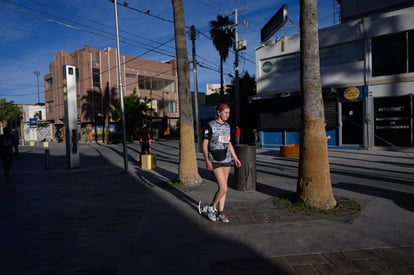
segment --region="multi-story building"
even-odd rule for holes
[[[112,115],[108,108],[115,99],[119,99],[117,59],[117,49],[109,48],[100,50],[84,46],[85,47],[72,53],[61,51],[57,52],[54,60],[49,63],[49,72],[44,78],[46,112],[46,119],[54,123],[57,130],[64,125],[64,92],[63,65],[71,65],[76,67],[78,110],[79,120],[82,130],[91,125],[102,128],[105,117],[109,116],[110,125],[115,125],[117,121]],[[146,102],[149,110],[147,114],[151,122],[152,129],[161,131],[167,126],[175,128],[179,116],[178,103],[176,61],[160,62],[125,55],[121,55],[121,71],[124,95],[126,96],[134,93]]]
[[[332,137],[328,141],[329,146],[355,146],[365,148],[371,148],[379,146],[395,146],[412,147],[414,132],[413,122],[414,88],[414,4],[412,0],[374,0],[370,1],[348,0],[344,1],[336,0],[340,5],[341,23],[336,25],[319,30],[320,52],[320,68],[328,135]],[[274,147],[286,144],[299,142],[300,109],[301,105],[300,68],[300,35],[295,35],[278,40],[269,41],[256,50],[257,97],[259,108],[259,127],[262,147]]]

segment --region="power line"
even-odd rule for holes
[[[14,1],[4,0],[6,2],[15,6],[14,7],[10,6],[0,5],[4,8],[23,15],[30,16],[55,24],[65,27],[84,32],[97,36],[99,36],[112,41],[114,38],[112,33],[79,21],[73,20],[67,20],[66,18],[57,16],[53,13],[47,12],[22,4],[20,4]],[[145,48],[145,52],[135,57],[140,57],[150,53],[158,53],[175,59],[175,54],[159,50],[161,47],[166,46],[172,49],[175,47],[168,46],[168,43],[174,40],[173,38],[164,43],[160,43],[156,41],[145,38],[144,39],[153,43],[157,43],[156,47],[149,47],[141,42],[135,41],[130,38],[123,37],[121,42],[131,45],[136,46],[136,44],[142,44]],[[218,74],[217,62],[213,62],[203,57],[198,55],[199,59],[203,63],[199,63],[201,68],[209,70]],[[125,2],[122,6],[130,9],[169,23],[173,23],[173,21],[132,7],[125,6]],[[76,14],[65,11],[64,12],[72,17],[78,18],[86,22],[90,22],[93,24],[99,24],[99,26],[109,26],[105,25],[100,22],[76,15]],[[30,2],[35,3],[50,10],[54,11],[58,9],[35,0],[29,0]],[[137,37],[141,39],[142,37],[126,31],[120,31],[124,34]],[[204,34],[204,33],[198,32],[202,35],[210,41],[212,39]],[[59,13],[63,11],[59,9]],[[226,69],[227,71],[231,71],[230,69]]]
[[[174,24],[174,21],[163,17],[151,14],[150,10],[145,11],[132,7],[127,3],[125,1],[123,4],[119,3],[117,4],[121,6],[148,16],[154,17],[155,18],[169,23]],[[211,64],[209,65],[200,65],[200,67],[208,69],[215,72],[219,73],[219,69],[213,69],[213,67]],[[215,63],[208,60],[201,56],[197,54],[196,57],[199,59],[203,59],[206,63],[213,63],[215,66]],[[211,38],[205,34],[197,30],[197,33],[201,35],[211,41]],[[192,27],[189,26],[185,26],[188,30]],[[113,0],[108,0],[111,1]]]
[[[64,18],[27,6],[8,0],[2,0],[20,8],[13,7],[1,5],[4,8],[12,11],[37,18],[55,24],[76,30],[82,31],[93,35],[102,37],[112,41],[114,40],[114,35],[110,32],[86,25],[77,21],[72,20],[68,20]],[[135,46],[142,45],[146,51],[145,53],[153,52],[170,57],[175,57],[174,53],[170,53],[167,51],[159,51],[151,49],[152,46],[146,45],[144,43],[130,39],[131,38],[122,37],[122,42],[130,45]],[[146,38],[126,31],[121,32],[143,39],[150,41],[158,45],[154,48],[158,48],[159,42],[154,41]],[[89,21],[96,23],[96,21],[91,20],[78,16],[77,17]],[[112,27],[107,25],[106,25],[107,28]],[[100,25],[106,26],[102,24]]]

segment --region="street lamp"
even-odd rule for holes
[[[34,71],[34,73],[37,78],[37,83],[38,99],[38,104],[40,104],[40,96],[39,81],[40,71]]]

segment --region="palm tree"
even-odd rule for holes
[[[303,100],[300,151],[300,155],[297,186],[297,193],[300,199],[309,205],[313,207],[324,209],[330,209],[336,206],[336,201],[333,195],[331,183],[325,127],[324,108],[321,87],[318,30],[317,0],[300,0],[300,22],[301,30],[300,34],[301,58],[301,81]]]
[[[18,106],[12,101],[6,101],[6,99],[2,98],[0,98],[0,126],[5,125],[7,124],[7,120],[14,118],[15,118],[20,115],[20,111],[21,112]]]
[[[97,123],[104,123],[103,143],[109,143],[109,122],[111,114],[113,119],[117,120],[116,113],[113,112],[118,102],[116,98],[116,87],[110,88],[108,82],[105,88],[103,92],[102,91],[88,90],[86,95],[81,98],[84,102],[81,107],[82,109],[82,115],[85,120],[91,121],[94,125],[96,134],[97,130]],[[95,135],[95,141],[97,141],[97,135]]]
[[[229,54],[230,49],[234,43],[234,31],[230,26],[234,24],[232,20],[230,20],[228,16],[224,16],[218,15],[217,20],[209,21],[210,27],[210,36],[212,40],[215,47],[219,53],[220,57],[220,95],[224,95],[224,89],[223,68],[223,64],[226,60]]]
[[[140,98],[137,95],[135,89],[132,94],[125,96],[124,100],[125,110],[125,118],[126,130],[127,140],[132,141],[134,137],[138,137],[138,130],[141,125],[147,123],[146,118],[145,111],[147,107],[146,103]]]
[[[110,88],[108,83],[107,83],[103,93],[102,96],[102,115],[104,119],[104,141],[107,145],[109,142],[109,123],[112,117],[113,120],[118,120],[119,118],[116,113],[112,112],[114,111],[116,105],[119,104],[119,100],[117,98],[117,88],[115,87]]]
[[[173,11],[174,15],[174,21],[175,41],[177,62],[178,84],[178,90],[180,110],[180,141],[179,174],[179,179],[185,186],[195,186],[201,184],[202,180],[198,172],[197,160],[196,155],[194,136],[191,94],[189,76],[189,68],[188,53],[186,43],[186,30],[184,16],[183,0],[172,0]]]

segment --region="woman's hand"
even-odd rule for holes
[[[241,166],[241,163],[239,159],[234,159],[235,166],[238,168],[242,167]]]
[[[206,167],[209,171],[213,171],[213,166],[210,160],[207,159],[206,162]]]

